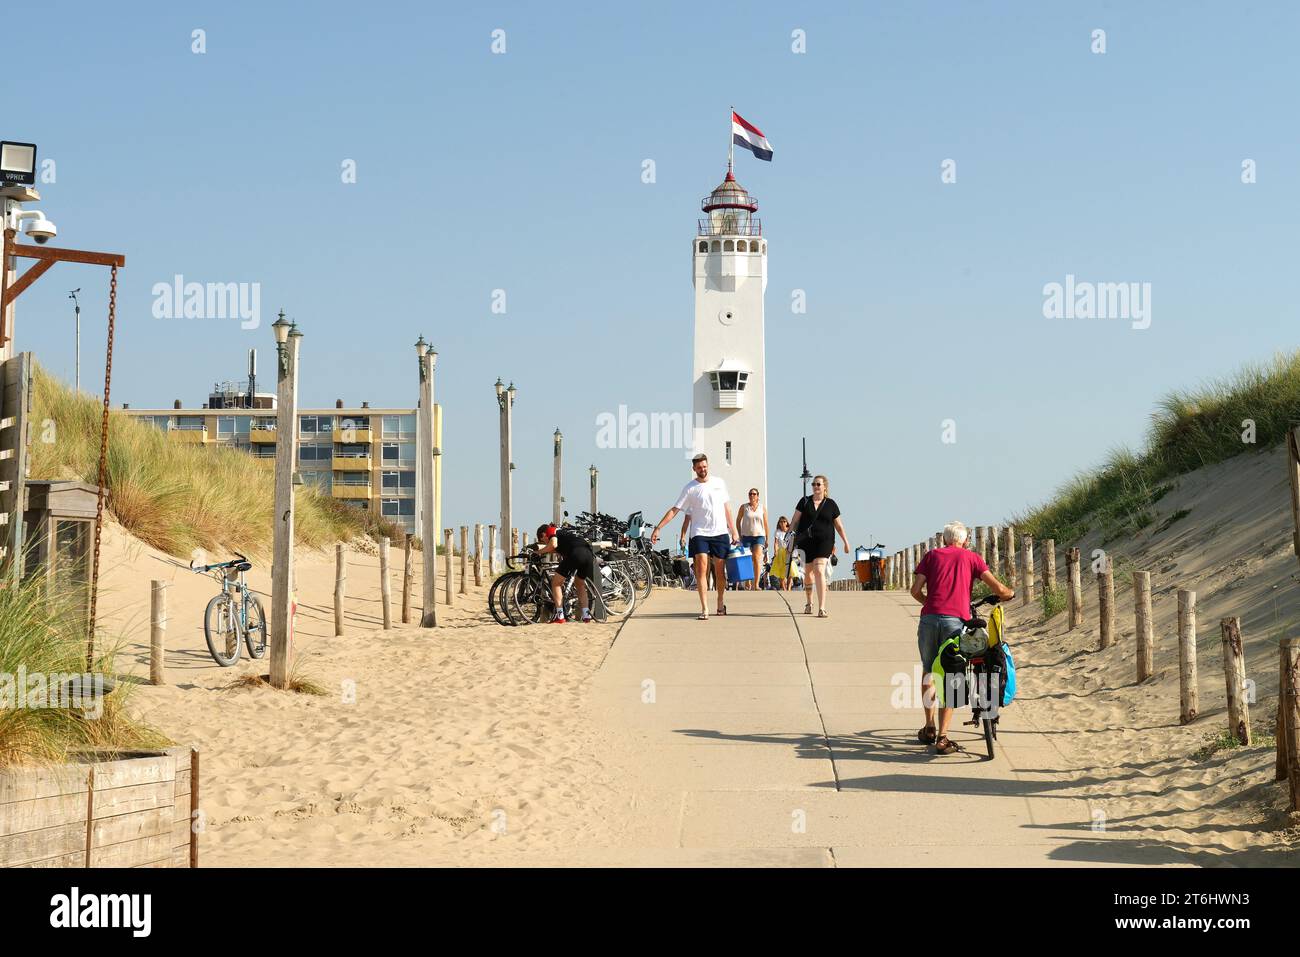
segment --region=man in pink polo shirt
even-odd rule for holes
[[[945,526],[943,533],[944,546],[927,552],[915,568],[910,593],[923,606],[918,627],[918,644],[922,665],[922,692],[926,723],[917,736],[922,744],[934,744],[939,754],[952,754],[961,749],[946,736],[954,712],[952,706],[939,709],[937,730],[935,699],[931,666],[941,644],[960,630],[971,613],[971,594],[974,581],[982,581],[1003,600],[1014,597],[1014,592],[997,579],[981,556],[967,547],[969,532],[962,522],[954,522]]]

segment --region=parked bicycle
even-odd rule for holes
[[[211,574],[221,586],[221,593],[211,599],[206,608],[204,618],[205,638],[211,655],[221,667],[230,667],[236,663],[241,653],[241,640],[252,659],[261,659],[265,655],[268,642],[268,631],[264,611],[260,601],[245,582],[245,573],[253,567],[244,555],[236,553],[236,558],[226,562],[196,566],[191,562],[190,568],[197,574]]]

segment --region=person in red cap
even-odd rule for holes
[[[552,623],[565,623],[562,590],[564,582],[570,574],[576,572],[575,584],[581,621],[587,624],[593,620],[589,608],[587,580],[597,581],[596,560],[588,542],[579,535],[567,529],[557,529],[554,525],[546,524],[537,528],[537,554],[558,553],[561,560],[551,578],[552,591],[555,610]]]

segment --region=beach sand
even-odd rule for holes
[[[507,628],[494,624],[486,610],[486,589],[473,586],[446,608],[440,581],[437,629],[402,626],[383,632],[377,555],[349,548],[346,635],[333,636],[334,554],[298,552],[297,672],[324,687],[323,697],[232,685],[241,675],[267,674],[269,658],[220,669],[209,656],[201,629],[204,606],[217,590],[216,582],[110,528],[106,529],[101,604],[105,632],[125,637],[118,668],[148,678],[149,579],[166,579],[168,586],[167,685],[133,687],[133,709],[177,742],[200,747],[205,828],[200,841],[201,866],[381,866],[516,863],[536,850],[617,843],[621,814],[619,793],[601,758],[612,750],[584,709],[584,692],[610,645],[616,624]],[[400,621],[401,552],[394,549],[393,614]],[[257,560],[249,581],[264,594],[270,588],[266,562]],[[419,570],[416,566],[413,618],[419,618]]]

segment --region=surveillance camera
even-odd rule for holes
[[[45,244],[52,238],[57,235],[57,228],[54,223],[43,218],[30,221],[26,231],[29,237],[39,244]]]

